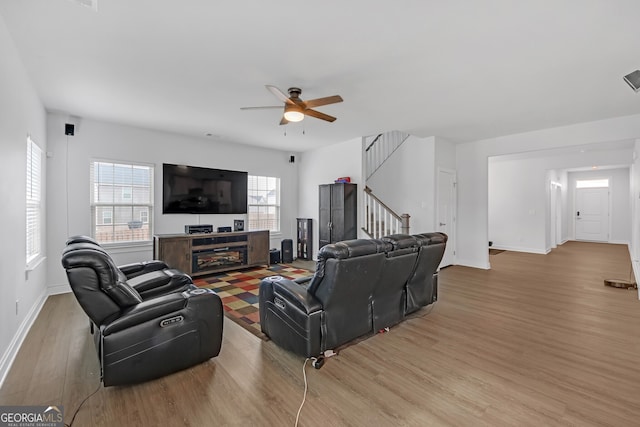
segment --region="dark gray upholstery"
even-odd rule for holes
[[[435,301],[437,294],[437,269],[444,253],[447,237],[444,233],[427,233],[413,236],[400,234],[387,236],[382,239],[357,239],[324,246],[319,252],[315,275],[309,280],[296,282],[277,276],[266,278],[261,282],[259,295],[261,328],[278,346],[304,356],[316,356],[328,349],[334,349],[360,336],[380,330],[402,321],[407,314]]]
[[[127,264],[118,266],[118,267],[128,278],[132,278],[144,274],[155,271],[169,269],[168,265],[162,261],[156,260],[152,260],[150,261],[146,261]],[[66,242],[67,246],[74,243],[91,243],[102,248],[100,244],[92,237],[83,235],[76,235],[68,238]]]
[[[169,293],[185,291],[189,289],[192,283],[191,277],[184,273],[178,270],[169,268],[167,264],[162,261],[156,260],[152,260],[117,266],[121,280],[127,280],[128,284],[137,291],[142,299],[153,297]],[[92,247],[103,252],[108,255],[107,251],[94,239],[88,236],[81,235],[77,235],[68,238],[66,242],[66,247],[79,248],[87,248]]]
[[[129,281],[139,278],[128,279],[103,249],[91,242],[69,243],[63,252],[62,261],[72,290],[82,308],[98,329],[95,339],[102,370],[102,378],[105,386],[134,383],[153,379],[188,367],[217,356],[221,348],[223,324],[223,313],[221,300],[215,292],[197,288],[190,282],[182,292],[172,292],[153,297],[142,297]]]

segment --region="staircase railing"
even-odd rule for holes
[[[397,214],[382,202],[378,197],[374,195],[369,187],[365,187],[364,192],[364,210],[363,231],[372,238],[380,238],[386,235],[401,233],[405,234],[409,234],[409,214]]]
[[[388,131],[390,132],[381,133],[377,135],[363,138],[364,154],[364,166],[366,179],[369,179],[391,155],[395,151],[399,148],[402,143],[409,137],[409,134],[398,131]]]

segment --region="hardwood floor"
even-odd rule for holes
[[[363,340],[340,351],[318,371],[307,366],[309,390],[300,419],[300,426],[352,425],[357,426],[443,426],[637,426],[640,422],[640,363],[640,304],[636,291],[604,287],[603,279],[628,278],[630,263],[627,246],[569,242],[546,255],[505,252],[490,257],[492,271],[453,266],[441,271],[438,302],[385,333]],[[234,323],[226,320],[221,355],[203,364],[164,378],[135,386],[101,388],[79,411],[73,426],[197,426],[212,425],[293,426],[304,388],[302,370],[304,359],[283,351],[270,342],[263,342]],[[25,341],[0,393],[0,404],[63,404],[67,424],[81,401],[99,386],[98,365],[85,316],[71,294],[50,297]]]

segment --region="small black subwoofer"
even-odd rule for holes
[[[279,264],[281,261],[281,253],[279,249],[273,248],[274,249],[270,249],[270,264]]]
[[[283,239],[281,245],[281,252],[282,262],[285,263],[289,263],[293,262],[293,243],[292,239]]]

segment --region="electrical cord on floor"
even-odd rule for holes
[[[306,400],[306,396],[308,391],[308,383],[306,373],[306,368],[307,362],[311,360],[313,368],[320,369],[324,364],[325,360],[332,357],[338,355],[334,350],[330,349],[331,350],[327,350],[318,357],[314,357],[306,358],[303,364],[302,370],[303,374],[304,384],[304,391],[303,398],[297,413],[294,427],[298,426],[300,414]]]
[[[64,423],[65,427],[72,427],[72,426],[79,411],[86,401],[94,395],[101,389],[103,383],[99,383],[98,386],[95,391],[94,391],[83,400],[75,411],[72,418],[70,423],[68,424]]]
[[[316,358],[306,358],[303,364],[302,370],[303,374],[304,382],[304,389],[303,398],[297,413],[295,423],[295,427],[297,427],[298,426],[300,414],[302,409],[305,402],[308,389],[308,384],[306,374],[306,365],[309,360],[314,360],[314,362]]]

